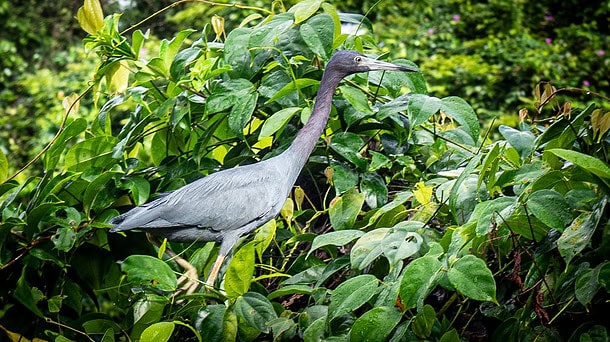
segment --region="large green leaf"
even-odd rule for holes
[[[557,241],[557,247],[559,252],[566,262],[566,267],[574,257],[580,253],[585,247],[589,245],[599,223],[603,215],[607,201],[604,199],[594,206],[594,211],[581,213],[563,232]]]
[[[106,167],[115,161],[112,156],[112,150],[118,141],[115,137],[107,136],[101,136],[97,137],[93,137],[78,143],[71,147],[66,154],[65,159],[65,168],[71,171],[83,171],[94,168],[101,168]]]
[[[363,141],[361,137],[354,133],[348,132],[341,132],[333,135],[331,140],[330,147],[339,155],[355,165],[357,167],[362,170],[366,169],[367,162],[360,154],[360,150],[364,145]]]
[[[427,121],[431,116],[435,114],[440,110],[441,106],[441,100],[437,98],[422,94],[411,94],[408,99],[408,107],[407,107],[410,120],[413,127],[419,126]]]
[[[376,307],[365,313],[355,321],[350,332],[350,341],[358,342],[359,341],[380,341],[385,340],[400,321],[402,316],[401,312],[396,307]]]
[[[364,203],[365,195],[358,192],[354,189],[352,189],[341,196],[336,198],[331,202],[329,210],[329,218],[334,229],[338,231],[341,230],[353,228],[356,219]]]
[[[46,170],[54,170],[60,158],[62,153],[66,147],[67,142],[71,139],[76,137],[86,130],[87,126],[87,121],[83,118],[79,118],[69,123],[63,130],[62,130],[44,156],[44,162]],[[0,168],[1,170],[2,160],[0,156]],[[0,174],[0,180],[3,179],[1,172]],[[4,157],[5,161],[6,157]]]
[[[526,131],[520,131],[508,126],[504,125],[500,125],[498,129],[500,133],[507,140],[509,144],[517,150],[522,158],[525,158],[530,155],[534,147],[535,136],[532,132]]]
[[[610,167],[605,163],[601,160],[595,157],[584,154],[576,151],[561,149],[551,149],[544,151],[546,152],[554,154],[559,157],[568,161],[584,169],[593,174],[605,179],[610,179]]]
[[[235,311],[238,317],[259,331],[264,333],[268,333],[270,329],[268,324],[270,322],[278,317],[271,303],[267,298],[258,293],[253,292],[249,292],[239,297],[235,300]]]
[[[289,9],[289,13],[294,13],[295,24],[298,24],[306,20],[310,17],[317,12],[322,2],[321,0],[304,0],[300,1]]]
[[[316,236],[313,241],[310,250],[308,254],[309,255],[315,250],[322,247],[327,246],[343,246],[364,235],[364,232],[357,230],[344,230],[340,231],[336,231]]]
[[[466,101],[461,98],[453,96],[452,96],[441,99],[441,105],[440,110],[454,119],[469,133],[475,143],[478,141],[479,137],[480,128],[477,116],[471,106]]]
[[[272,135],[276,132],[284,127],[296,113],[303,109],[299,107],[287,107],[289,108],[284,108],[273,114],[273,115],[266,119],[262,126],[261,130],[259,134],[259,139]]]
[[[459,293],[469,298],[481,301],[490,301],[496,303],[496,286],[495,281],[491,272],[483,260],[473,255],[465,255],[454,263],[448,270],[447,275],[451,283]]]
[[[173,332],[175,327],[175,323],[171,322],[158,322],[151,325],[144,330],[140,336],[139,341],[144,342],[164,342],[169,340]]]
[[[442,268],[442,264],[437,258],[430,256],[424,256],[410,262],[407,266],[404,272],[400,287],[400,297],[405,309],[418,308],[422,307],[425,299],[436,286],[438,283]]]
[[[331,52],[334,34],[334,23],[332,17],[327,14],[319,14],[303,23],[300,27],[300,33],[307,46],[316,54],[327,60]]]
[[[367,302],[377,293],[379,280],[375,276],[367,274],[361,275],[349,279],[340,284],[331,294],[327,320],[329,322],[334,318],[339,316],[342,314],[351,312],[359,308]]]
[[[542,189],[531,194],[527,201],[527,205],[528,211],[545,224],[551,228],[563,231],[566,225],[570,223],[572,219],[571,208],[563,196],[559,193],[550,189]]]
[[[127,279],[136,286],[148,286],[156,288],[163,291],[174,291],[177,286],[177,279],[172,269],[163,261],[155,257],[144,255],[131,255],[124,260],[121,264],[121,270],[127,274]]]
[[[250,242],[239,249],[232,258],[227,269],[225,277],[225,290],[228,298],[236,298],[247,293],[250,287],[255,266],[255,250],[254,243]]]

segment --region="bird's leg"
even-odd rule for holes
[[[178,265],[182,267],[185,271],[177,280],[177,284],[182,286],[177,293],[184,291],[187,295],[189,295],[195,292],[199,285],[199,281],[198,276],[197,269],[185,259],[181,257],[171,250],[170,249],[166,249],[165,253],[169,255],[171,259],[175,261]]]
[[[206,281],[205,285],[209,288],[213,288],[214,286],[215,281],[219,273],[221,267],[226,257],[227,256],[223,254],[219,254],[216,260],[213,265],[207,280]]]
[[[188,295],[194,293],[199,285],[199,281],[198,276],[197,269],[185,259],[181,257],[169,248],[166,248],[164,252],[173,260],[186,271],[179,277],[176,284],[183,286],[174,294],[174,296],[179,293],[184,292]],[[150,234],[146,233],[147,239],[158,247],[160,247],[160,242]]]

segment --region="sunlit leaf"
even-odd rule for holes
[[[566,225],[570,223],[572,219],[572,216],[570,207],[563,196],[554,190],[548,189],[542,189],[531,194],[527,201],[528,211],[541,221],[550,227],[558,230],[563,231]]]
[[[465,255],[454,263],[449,269],[447,273],[449,280],[458,292],[469,298],[481,301],[488,301],[496,303],[496,286],[495,281],[491,272],[483,260],[473,255]]]
[[[78,9],[77,16],[78,21],[80,26],[89,34],[94,35],[102,28],[103,24],[103,14],[101,6],[99,0],[84,0],[84,4]]]
[[[574,257],[584,250],[591,242],[591,240],[602,217],[606,206],[607,201],[604,199],[594,206],[593,211],[580,213],[563,232],[557,241],[557,247],[559,252],[566,262],[566,267]]]
[[[275,113],[265,120],[262,126],[261,130],[259,134],[259,139],[272,135],[276,132],[284,127],[296,113],[303,109],[299,107],[287,107],[289,108],[284,108]]]
[[[151,325],[144,330],[140,336],[140,342],[164,342],[170,339],[176,325],[172,322],[158,322]]]
[[[364,203],[365,198],[364,194],[361,194],[354,189],[347,192],[341,196],[336,198],[331,202],[329,210],[329,217],[332,225],[335,230],[341,230],[353,228],[354,223]]]
[[[405,309],[409,309],[417,307],[421,308],[425,299],[438,283],[442,265],[437,258],[429,256],[424,256],[414,260],[408,264],[405,270],[400,287],[400,297]]]
[[[610,167],[605,163],[601,160],[595,157],[584,154],[576,151],[561,149],[551,149],[544,151],[546,152],[554,154],[559,157],[568,161],[584,169],[593,174],[606,179],[610,179]]]
[[[362,341],[385,340],[400,321],[402,316],[401,312],[396,307],[376,307],[365,313],[355,321],[350,332],[350,341]]]
[[[357,230],[343,230],[328,233],[316,236],[313,241],[308,255],[317,249],[326,246],[343,246],[364,235],[364,232]]]
[[[310,17],[315,13],[316,13],[320,6],[322,2],[321,0],[304,0],[300,1],[289,9],[288,12],[294,14],[295,24],[298,24],[306,20]]]
[[[500,125],[498,129],[500,133],[507,140],[509,144],[517,150],[522,158],[525,158],[530,155],[534,147],[535,137],[533,133],[528,131],[520,131],[508,126],[504,125]]]
[[[268,323],[277,318],[277,316],[270,301],[259,293],[249,292],[243,295],[238,297],[235,302],[235,311],[237,315],[247,323],[261,332],[268,333],[270,329]]]
[[[440,110],[451,117],[456,121],[468,132],[475,142],[478,142],[480,128],[478,118],[471,106],[466,101],[461,98],[453,96],[452,96],[441,99],[441,105]]]
[[[146,255],[130,255],[121,264],[121,270],[126,273],[129,281],[136,286],[145,286],[157,288],[163,291],[174,291],[177,286],[177,280],[173,271],[167,263],[157,258]]]
[[[250,242],[239,249],[232,258],[227,269],[225,277],[225,290],[228,298],[236,298],[248,292],[254,271],[255,255],[254,243]]]
[[[332,319],[342,314],[354,311],[366,303],[377,292],[378,284],[379,283],[376,277],[372,275],[367,274],[361,275],[349,279],[340,284],[331,294],[327,320],[330,322]]]

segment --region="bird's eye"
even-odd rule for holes
[[[356,56],[355,58],[354,56],[354,60],[356,63],[360,63],[362,60],[362,58],[360,56]]]

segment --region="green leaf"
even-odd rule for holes
[[[400,321],[402,317],[401,311],[394,307],[376,307],[365,313],[355,321],[350,332],[350,341],[356,342],[363,341],[381,341],[385,340]]]
[[[361,156],[359,151],[364,145],[361,137],[354,133],[348,132],[340,132],[332,136],[330,146],[332,150],[348,161],[352,163],[357,167],[362,170],[366,169],[367,161]]]
[[[299,107],[287,107],[289,108],[284,108],[267,118],[263,124],[258,138],[260,139],[264,137],[270,136],[285,126],[296,113],[303,109]]]
[[[326,246],[343,246],[364,235],[364,232],[357,230],[343,230],[331,232],[316,236],[313,241],[310,250],[307,255],[309,256],[313,251],[319,248]]]
[[[6,156],[2,150],[0,150],[0,183],[2,183],[7,179],[8,175],[8,161],[6,157]],[[45,169],[49,170],[49,167]]]
[[[469,201],[461,201],[459,200],[469,193],[462,187],[465,182],[466,184],[466,188],[476,187],[478,183],[478,178],[472,174],[482,159],[482,153],[475,154],[452,185],[449,195],[449,204],[454,218],[456,222],[464,222],[467,217],[470,213],[467,207],[463,206],[466,204],[473,204],[473,209],[475,204],[479,196],[467,196]],[[468,187],[469,182],[472,186]],[[443,200],[446,200],[444,196]]]
[[[138,176],[130,177],[123,181],[123,186],[131,191],[135,206],[136,205],[141,205],[145,203],[148,199],[150,194],[150,184],[145,178]]]
[[[316,54],[320,56],[324,59],[327,60],[332,49],[334,34],[334,23],[332,17],[327,14],[321,14],[315,16],[300,26],[300,32],[301,36],[309,48]]]
[[[493,227],[507,219],[511,216],[515,209],[515,205],[517,204],[515,197],[498,197],[498,198],[477,204],[468,222],[477,221],[476,232],[477,236],[482,236],[487,234],[492,231]]]
[[[412,324],[412,329],[415,334],[419,337],[423,339],[428,339],[428,338],[432,332],[432,328],[433,328],[436,321],[436,313],[433,307],[427,304],[420,310],[419,310]]]
[[[368,274],[364,274],[351,278],[340,284],[331,294],[327,321],[329,322],[334,318],[339,316],[342,314],[351,312],[359,308],[371,299],[377,292],[379,282],[375,276]]]
[[[255,266],[255,250],[254,243],[250,242],[239,249],[232,258],[227,269],[225,277],[225,290],[228,298],[233,299],[245,294],[246,294],[250,287]]]
[[[522,158],[526,158],[528,156],[532,153],[534,147],[534,143],[536,138],[532,132],[526,131],[520,131],[508,126],[504,125],[500,125],[498,129],[501,135],[507,140],[509,144],[517,150]]]
[[[78,118],[67,125],[61,132],[57,137],[55,141],[47,151],[44,157],[44,164],[46,170],[54,170],[60,158],[62,153],[66,147],[66,143],[71,139],[77,136],[83,132],[87,129],[87,121],[83,118]],[[0,169],[2,162],[0,157],[0,159]],[[3,179],[2,176],[0,173],[0,179]]]
[[[116,200],[114,190],[114,180],[120,176],[121,172],[109,171],[101,174],[94,178],[86,188],[84,192],[82,201],[83,203],[85,213],[89,216],[91,210],[101,210],[105,209]]]
[[[81,28],[91,35],[95,35],[98,31],[102,29],[104,19],[102,9],[99,0],[85,0],[83,6],[80,7],[77,12],[77,19]]]
[[[289,9],[288,12],[294,14],[295,24],[298,24],[306,20],[310,17],[317,12],[323,0],[304,0],[300,1]]]
[[[308,285],[303,285],[298,284],[292,285],[284,286],[274,291],[266,297],[270,300],[283,296],[289,296],[295,294],[301,294],[310,295],[314,290]]]
[[[410,121],[411,125],[414,127],[418,126],[428,121],[428,119],[439,111],[441,107],[441,100],[437,98],[422,94],[413,94],[409,96],[407,108]]]
[[[383,178],[376,173],[366,173],[362,175],[362,179],[360,183],[360,188],[362,192],[365,196],[365,200],[368,206],[373,209],[383,206],[387,202],[388,198],[388,190]]]
[[[252,32],[247,45],[251,48],[267,48],[275,46],[281,35],[290,29],[293,25],[293,15],[286,13],[274,15],[271,20],[262,22]],[[244,46],[239,47],[245,51]]]
[[[480,128],[477,116],[471,106],[466,101],[461,98],[453,96],[452,96],[441,99],[441,105],[440,110],[444,113],[451,117],[463,126],[473,139],[475,143],[478,141]]]
[[[592,212],[583,212],[565,229],[557,241],[557,247],[561,256],[564,258],[567,267],[573,257],[577,255],[584,250],[584,248],[590,244],[591,239],[597,228],[605,210],[607,200],[605,199],[596,204]]]
[[[127,279],[136,286],[148,286],[156,288],[163,291],[175,291],[177,287],[177,280],[175,275],[171,268],[163,261],[154,257],[145,255],[131,255],[124,260],[121,264],[121,270],[127,274]]]
[[[228,318],[230,325],[230,320],[227,316],[227,307],[223,304],[210,304],[202,308],[197,312],[197,316],[201,319],[197,321],[194,326],[201,334],[202,341],[208,341],[221,342],[225,341],[224,336],[224,327],[225,317]]]
[[[447,273],[449,280],[459,293],[471,299],[482,301],[488,301],[496,303],[496,286],[495,281],[491,272],[483,260],[473,255],[465,255],[456,261],[449,269]]]
[[[357,111],[368,114],[373,114],[373,113],[370,107],[368,99],[365,93],[361,90],[357,88],[348,85],[344,85],[339,87],[339,89],[345,98]]]
[[[547,189],[542,189],[531,194],[527,201],[528,212],[533,215],[542,222],[551,228],[553,228],[563,232],[566,225],[570,223],[572,219],[571,208],[563,196],[559,193],[553,190]]]
[[[595,157],[584,154],[576,151],[561,149],[550,149],[545,151],[554,154],[559,157],[568,161],[584,169],[593,174],[605,179],[610,179],[610,167],[605,163],[601,160]]]
[[[598,270],[586,269],[579,273],[576,279],[574,293],[576,298],[581,304],[585,306],[589,305],[598,291],[600,287],[597,281],[597,276]]]
[[[26,266],[22,270],[21,275],[17,281],[15,288],[13,292],[13,296],[24,306],[33,313],[41,318],[45,317],[41,310],[37,307],[37,303],[43,298],[43,295],[39,289],[28,284],[26,278]]]
[[[112,150],[118,141],[117,138],[109,136],[97,136],[77,143],[68,150],[65,157],[65,168],[71,171],[79,172],[94,168],[104,168],[115,161],[112,157]]]
[[[337,194],[341,194],[357,186],[358,184],[358,173],[350,168],[343,164],[337,163],[333,163],[332,166],[333,171],[332,176],[332,181],[335,188]]]
[[[404,272],[400,287],[400,297],[405,309],[409,309],[417,307],[421,308],[425,299],[438,283],[442,268],[442,264],[437,258],[430,256],[424,256],[410,262],[407,266]]]
[[[76,232],[74,228],[68,227],[61,227],[57,229],[56,234],[52,236],[51,240],[53,243],[56,249],[65,252],[69,251],[74,245],[76,241],[77,237]]]
[[[382,244],[383,239],[385,238],[390,230],[390,228],[378,228],[368,232],[357,241],[352,248],[350,254],[350,261],[352,268],[360,270],[363,269],[369,265],[376,259],[383,254],[384,248]]]
[[[329,210],[329,216],[331,224],[336,231],[353,228],[355,222],[364,202],[365,198],[365,194],[358,193],[356,189],[352,189],[341,196],[336,198],[331,202]]]
[[[174,322],[158,322],[151,325],[144,330],[140,336],[139,342],[164,342],[169,340],[174,330],[175,326]]]
[[[271,328],[267,324],[278,317],[270,301],[259,293],[249,292],[241,296],[238,297],[235,302],[235,311],[238,317],[259,331],[267,334]]]
[[[320,81],[312,79],[300,78],[288,83],[279,90],[270,98],[264,103],[267,104],[276,101],[292,93],[311,86],[319,85]]]
[[[249,93],[245,98],[238,97],[234,100],[238,101],[233,105],[228,117],[228,122],[229,126],[233,132],[239,136],[243,136],[243,130],[250,119],[256,107],[257,102],[258,98],[258,93]]]
[[[308,342],[311,341],[322,341],[324,340],[326,324],[326,317],[321,317],[314,321],[304,330],[303,335],[303,340]]]

